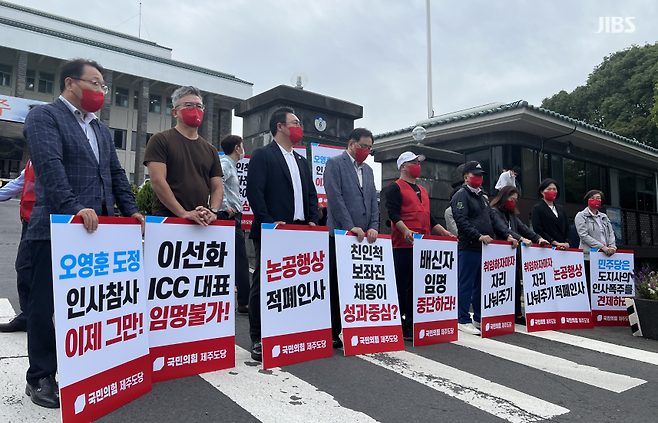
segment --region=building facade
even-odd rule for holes
[[[173,60],[171,49],[150,41],[6,2],[0,0],[0,95],[51,102],[59,97],[59,69],[62,63],[73,58],[86,58],[98,61],[106,70],[104,81],[110,89],[103,108],[97,114],[112,130],[119,158],[131,182],[141,184],[145,177],[146,168],[141,165],[145,146],[152,134],[173,127],[175,123],[171,116],[171,93],[181,85],[192,85],[201,89],[206,109],[200,135],[218,148],[220,139],[231,132],[232,110],[235,104],[252,96],[252,84],[229,74]],[[0,178],[16,177],[29,157],[21,131],[21,124],[3,122],[0,113]],[[16,152],[23,149],[23,153],[19,159]]]

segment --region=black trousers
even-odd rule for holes
[[[393,248],[393,255],[400,313],[400,316],[406,316],[402,321],[402,328],[413,329],[413,248]]]
[[[249,313],[250,335],[252,342],[256,342],[261,340],[261,321],[260,298],[260,281],[261,243],[261,239],[252,239],[255,250],[255,268],[252,277],[252,282],[249,294]]]
[[[222,220],[235,220],[235,272],[237,292],[237,298],[238,306],[243,306],[248,305],[250,293],[249,270],[249,265],[245,241],[245,234],[241,227],[241,220],[242,214],[238,213],[233,217],[229,219],[228,215],[221,212],[218,217]]]
[[[27,310],[28,315],[27,328],[29,367],[26,377],[28,383],[36,386],[40,378],[55,375],[57,368],[56,353],[55,330],[53,322],[54,307],[53,292],[53,283],[51,253],[51,240],[46,240],[28,241],[31,257],[31,263],[32,269],[30,281],[30,289]]]
[[[342,316],[340,307],[339,294],[337,270],[335,243],[335,236],[329,236],[329,274],[330,296],[331,321],[332,329],[332,337],[338,337],[342,328]]]
[[[30,289],[31,267],[32,267],[30,249],[25,236],[26,234],[29,222],[23,220],[22,225],[22,231],[15,264],[15,268],[17,275],[17,288],[20,308],[24,319],[27,320],[27,314]]]

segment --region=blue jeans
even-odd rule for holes
[[[481,317],[481,251],[476,251],[460,250],[458,253],[458,323],[465,324],[472,322],[469,312],[470,306],[472,303],[474,313],[473,320],[480,323]]]

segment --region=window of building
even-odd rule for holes
[[[149,112],[152,113],[161,114],[161,109],[162,97],[163,96],[159,95],[150,94],[149,97]]]
[[[136,143],[137,137],[137,132],[133,130],[131,138],[131,149],[132,151],[136,151],[136,147],[137,141]],[[141,145],[142,150],[145,149],[148,142],[153,135],[152,133],[147,133],[146,136],[146,140]]]
[[[133,173],[129,173],[129,181],[131,185],[135,183],[135,174]]]
[[[25,90],[28,91],[35,91],[36,79],[36,71],[34,70],[27,70],[26,73],[26,81]]]
[[[644,177],[636,176],[637,202],[638,210],[651,212],[655,212],[656,208],[656,200],[654,184],[653,179]]]
[[[605,200],[605,204],[610,204],[609,186],[608,169],[600,166],[588,163],[586,165],[586,191],[592,190],[594,189],[602,191],[604,194]]]
[[[569,203],[582,204],[586,191],[586,178],[585,163],[581,161],[564,158],[563,160],[564,182],[564,194],[565,201]]]
[[[562,157],[557,155],[551,154],[551,160],[550,178],[554,179],[559,185],[561,190],[564,190],[565,187],[564,182],[563,159]],[[557,201],[565,201],[564,193]]]
[[[139,104],[139,91],[134,91],[133,105],[133,109],[136,110],[138,110]]]
[[[520,146],[512,146],[506,145],[504,146],[496,146],[492,147],[492,158],[491,167],[493,183],[494,187],[503,169],[510,169],[515,166],[522,167],[522,152]],[[522,179],[522,174],[518,179],[519,183]]]
[[[524,196],[528,196],[533,197],[537,191],[540,182],[539,179],[539,153],[533,149],[522,148],[522,171],[521,182]]]
[[[172,99],[171,97],[167,97],[166,100],[166,111],[165,111],[167,115],[171,115],[171,112],[173,108],[173,104]]]
[[[491,175],[491,153],[490,148],[486,148],[481,150],[471,152],[465,154],[465,161],[478,161],[482,167],[485,172],[483,180],[482,187],[486,192],[491,193],[495,185],[496,176],[492,178]]]
[[[126,148],[126,142],[127,132],[126,130],[116,129],[112,129],[115,146],[116,150],[125,150]]]
[[[119,107],[123,107],[127,108],[128,107],[129,95],[129,89],[125,88],[117,87],[115,89],[115,105]]]
[[[636,200],[636,192],[630,187],[636,187],[635,175],[627,172],[619,171],[618,174],[619,185],[620,203],[621,208],[634,209],[637,207]]]
[[[11,84],[12,66],[0,64],[0,85],[9,86],[11,86]]]
[[[54,74],[40,71],[39,74],[38,88],[38,92],[48,94],[53,94],[54,90],[54,82],[55,78]]]

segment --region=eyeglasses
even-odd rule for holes
[[[88,80],[80,78],[71,78],[75,80],[87,82],[97,88],[100,87],[102,91],[106,96],[109,92],[109,88],[105,85],[100,83],[100,82],[92,80]]]
[[[199,103],[186,102],[181,105],[178,105],[173,108],[175,108],[190,109],[194,107],[195,107],[200,110],[203,111],[205,110],[205,106],[203,104]]]
[[[301,122],[299,120],[295,120],[295,121],[288,122],[287,121],[286,126],[290,126],[288,125],[295,127],[301,127]]]
[[[355,143],[356,147],[360,149],[368,149],[366,150],[370,151],[372,150],[372,146],[365,146],[365,147],[357,143]]]

